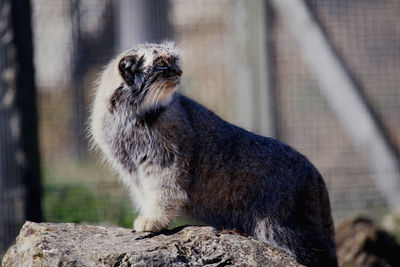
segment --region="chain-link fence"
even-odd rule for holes
[[[386,177],[376,177],[371,170],[371,161],[357,146],[322,89],[317,75],[310,66],[290,27],[290,20],[271,1],[251,0],[247,1],[227,0],[114,1],[110,0],[71,1],[59,0],[33,0],[32,5],[32,20],[34,39],[34,56],[40,123],[40,149],[42,161],[42,201],[44,221],[83,222],[120,225],[130,227],[134,216],[126,191],[113,173],[101,165],[100,160],[88,151],[85,130],[92,88],[99,72],[112,56],[134,44],[169,39],[175,40],[182,50],[184,77],[182,92],[208,107],[225,119],[261,134],[275,136],[293,146],[308,157],[322,173],[328,186],[336,223],[350,215],[364,213],[371,215],[383,214],[387,207],[386,196],[378,189],[376,181]],[[300,1],[312,16],[348,75],[357,86],[359,96],[371,112],[393,152],[400,149],[400,22],[400,3],[395,0],[373,1],[347,1],[309,0]]]
[[[385,179],[385,174],[380,177],[373,177],[368,156],[357,150],[353,140],[323,94],[317,78],[308,65],[287,24],[283,23],[284,18],[280,14],[274,13],[275,17],[272,31],[277,99],[278,129],[279,137],[297,148],[308,156],[321,171],[328,185],[335,218],[339,220],[347,216],[363,213],[370,214],[382,214],[386,205],[385,196],[378,190],[374,179]],[[322,28],[329,43],[335,51],[360,91],[359,97],[367,103],[381,130],[384,131],[392,149],[399,151],[400,123],[396,117],[400,111],[400,59],[400,26],[399,22],[400,2],[394,1],[307,1],[310,11]]]

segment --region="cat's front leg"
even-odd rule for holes
[[[137,231],[145,231],[158,232],[167,228],[181,211],[187,200],[187,195],[178,185],[171,181],[171,178],[167,179],[160,178],[152,182],[152,177],[148,177],[142,188],[142,199],[140,215],[134,220],[134,229]]]

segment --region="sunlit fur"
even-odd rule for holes
[[[208,109],[176,92],[180,82],[179,55],[172,43],[149,44],[136,47],[121,54],[105,68],[98,83],[90,121],[91,134],[94,144],[98,147],[129,189],[133,201],[140,214],[134,223],[135,231],[159,231],[167,228],[177,215],[181,213],[220,229],[234,229],[248,234],[264,242],[282,249],[307,266],[337,266],[334,236],[334,230],[327,189],[319,172],[305,157],[287,145],[275,139],[256,135],[224,121]],[[164,60],[159,66],[158,60]]]
[[[126,124],[128,119],[135,124],[142,115],[169,104],[174,93],[180,83],[180,77],[163,78],[154,71],[153,59],[160,57],[168,63],[172,59],[178,63],[179,57],[173,43],[167,42],[161,45],[145,44],[128,50],[122,53],[109,63],[103,72],[99,80],[92,109],[90,131],[93,143],[101,149],[106,159],[120,175],[122,179],[128,187],[132,198],[141,216],[135,221],[135,229],[139,231],[158,231],[167,227],[173,221],[179,210],[171,210],[167,212],[158,209],[159,205],[158,201],[162,194],[159,190],[161,176],[169,176],[169,171],[150,164],[146,165],[141,165],[133,177],[131,172],[115,160],[115,156],[110,150],[110,146],[106,142],[104,118],[106,113],[112,112],[112,106],[111,102],[117,88],[132,99],[124,99],[130,103],[129,110],[122,110],[122,116],[113,116],[115,124]],[[130,56],[136,56],[144,59],[142,70],[135,79],[135,85],[128,85],[121,76],[119,65],[122,59]],[[174,206],[179,207],[186,201],[186,193],[173,188],[173,183],[170,190],[177,191]],[[110,127],[107,131],[112,132],[116,128]],[[150,81],[154,76],[156,79]]]

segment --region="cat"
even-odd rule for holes
[[[91,114],[90,131],[95,145],[101,150],[107,160],[118,173],[128,188],[139,215],[134,224],[134,230],[158,232],[167,228],[178,214],[183,214],[220,229],[235,229],[281,249],[293,256],[299,263],[309,266],[337,266],[334,229],[327,189],[319,172],[304,156],[279,140],[258,135],[228,123],[203,106],[177,92],[182,76],[179,53],[173,43],[147,44],[137,46],[122,53],[109,63],[99,79]]]

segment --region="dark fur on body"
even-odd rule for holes
[[[228,123],[201,105],[173,91],[165,103],[143,110],[137,108],[139,91],[150,86],[145,84],[155,76],[143,73],[145,70],[135,57],[135,69],[127,75],[134,75],[128,78],[124,77],[122,84],[115,89],[109,100],[108,110],[101,119],[105,143],[115,161],[125,170],[138,188],[146,181],[146,175],[150,177],[155,165],[161,182],[159,186],[160,196],[159,202],[171,222],[177,213],[182,213],[220,229],[236,229],[280,248],[293,255],[299,262],[308,266],[337,266],[334,236],[334,230],[327,191],[321,176],[314,166],[302,155],[278,140],[257,135]],[[150,170],[141,179],[137,172],[141,170]],[[121,75],[125,77],[124,70],[120,69]],[[141,83],[128,82],[137,80]]]

